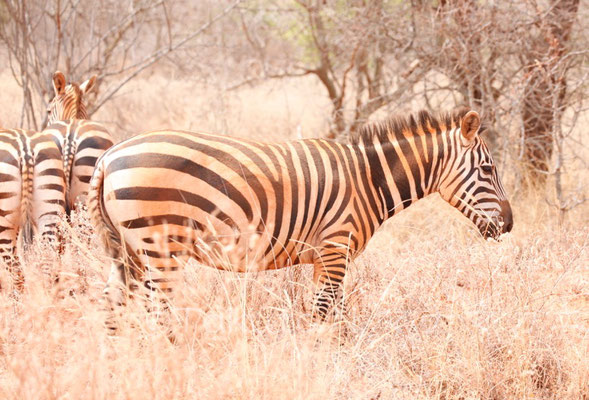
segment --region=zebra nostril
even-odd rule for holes
[[[504,231],[505,232],[509,232],[511,231],[513,227],[513,222],[511,218],[508,223],[503,227]]]

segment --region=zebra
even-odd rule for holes
[[[66,84],[66,79],[63,73],[58,71],[54,73],[52,81],[55,94],[47,110],[48,116],[46,132],[61,138],[61,144],[66,185],[66,215],[71,215],[72,210],[77,209],[79,203],[84,202],[88,192],[90,179],[97,159],[104,151],[113,145],[114,141],[107,129],[100,123],[89,120],[83,97],[94,88],[96,80],[96,74],[79,85],[75,83]]]
[[[240,272],[274,269],[302,264],[313,264],[316,289],[313,319],[325,320],[337,300],[349,263],[359,255],[375,232],[384,222],[418,200],[435,192],[474,223],[484,238],[497,238],[513,228],[512,211],[490,152],[480,134],[485,129],[477,111],[460,110],[435,116],[425,111],[405,118],[396,117],[365,125],[345,143],[321,139],[311,139],[266,143],[212,134],[181,131],[153,131],[127,139],[105,152],[98,162],[92,178],[88,201],[92,221],[113,261],[104,294],[112,308],[125,304],[127,293],[143,285],[147,292],[168,304],[189,258],[216,268]]]
[[[65,205],[63,165],[59,139],[50,133],[42,133],[20,129],[0,129],[0,256],[13,276],[14,286],[21,291],[24,283],[19,257],[16,253],[18,235],[21,231],[25,243],[30,243],[33,234],[39,235],[42,239],[55,247],[57,243],[57,226],[65,210]]]

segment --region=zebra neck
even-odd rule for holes
[[[71,110],[63,112],[65,118],[61,118],[64,120],[71,120],[78,119],[87,120],[88,116],[87,111],[83,103],[82,103],[78,101],[75,108],[72,108]]]
[[[77,112],[76,119],[82,119],[86,120],[88,119],[88,115],[86,110],[83,106],[79,108]]]
[[[427,157],[412,150],[408,143],[398,142],[377,143],[364,148],[372,184],[381,208],[381,214],[385,220],[395,215],[420,199],[434,192],[431,174],[433,157]]]

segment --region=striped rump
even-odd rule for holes
[[[64,190],[65,186],[59,138],[47,133],[38,133],[17,129],[11,130],[0,130],[0,255],[13,274],[16,286],[22,290],[22,277],[18,255],[16,251],[18,234],[22,231],[25,241],[29,241],[34,232],[45,240],[56,246],[57,225],[64,212]]]
[[[66,187],[66,213],[70,214],[71,210],[76,209],[79,202],[84,203],[89,189],[89,184],[97,159],[114,143],[110,134],[102,124],[88,120],[75,119],[55,122],[45,129],[44,132],[58,138],[62,152],[63,164]]]

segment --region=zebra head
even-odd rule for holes
[[[462,112],[456,115],[452,122],[453,129],[448,131],[448,148],[446,165],[441,174],[440,179],[439,192],[446,201],[456,208],[474,223],[485,238],[497,238],[503,233],[511,231],[513,224],[512,211],[499,177],[496,166],[489,150],[479,133],[481,129],[481,121],[479,115],[476,111]]]
[[[57,121],[72,119],[88,119],[86,108],[83,100],[83,96],[92,90],[96,81],[96,74],[79,85],[71,82],[67,84],[65,76],[62,72],[58,71],[54,73],[52,80],[55,95],[48,107],[47,126]]]

